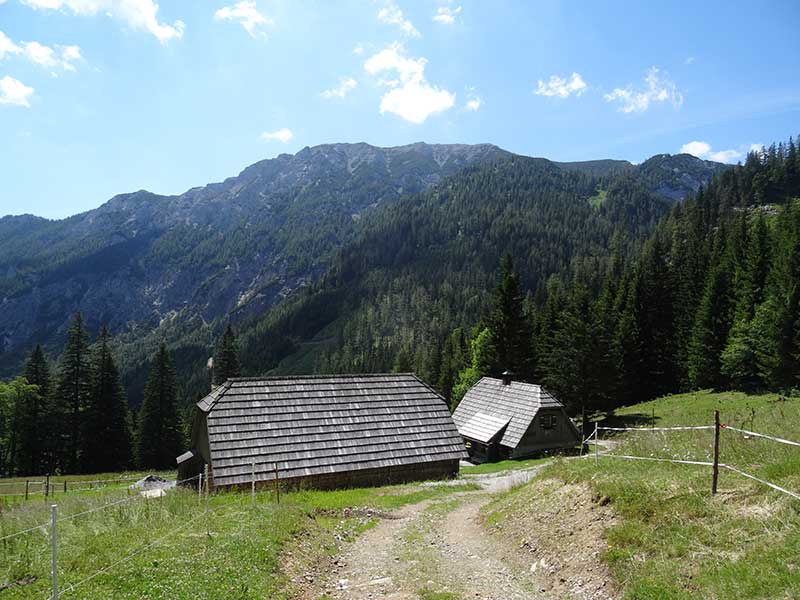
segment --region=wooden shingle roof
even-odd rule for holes
[[[232,485],[251,482],[252,462],[256,461],[256,480],[273,479],[276,462],[280,479],[461,458],[466,458],[463,442],[453,422],[444,399],[412,374],[360,375],[244,378],[231,379],[197,404],[206,414],[215,485]]]
[[[514,381],[505,386],[502,380],[489,377],[484,377],[469,390],[459,404],[453,415],[453,419],[461,434],[471,439],[486,442],[485,438],[492,426],[504,421],[508,424],[499,443],[508,447],[515,448],[531,424],[540,408],[563,408],[562,404],[541,386]],[[484,425],[478,432],[474,431],[479,423]],[[491,422],[485,418],[490,416]]]

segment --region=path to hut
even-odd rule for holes
[[[455,597],[473,598],[477,600],[534,600],[545,597],[531,574],[527,571],[516,569],[502,560],[495,541],[483,530],[479,520],[479,511],[491,498],[491,494],[531,480],[543,465],[531,469],[463,478],[481,484],[483,490],[459,493],[438,502],[427,501],[405,507],[384,519],[361,536],[335,559],[330,571],[312,595],[345,600],[416,600],[426,591],[433,597],[450,598],[436,593],[449,592]]]

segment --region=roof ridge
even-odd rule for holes
[[[356,377],[363,378],[411,376],[424,383],[414,372],[390,373],[383,372],[381,373],[351,373],[329,374],[291,375],[272,375],[258,376],[238,377],[228,378],[225,383],[232,382],[266,381],[287,380],[312,379],[333,378],[349,378]]]

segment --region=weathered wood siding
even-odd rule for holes
[[[532,455],[547,450],[564,449],[571,448],[580,443],[580,437],[563,409],[543,409],[539,410],[536,416],[532,421],[530,426],[512,453],[512,458],[519,458]],[[556,417],[555,428],[542,428],[542,417]]]

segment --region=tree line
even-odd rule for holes
[[[451,392],[454,404],[480,376],[510,368],[528,380],[542,383],[568,404],[574,413],[606,412],[616,407],[670,393],[702,388],[781,391],[798,395],[800,388],[800,154],[792,140],[749,155],[745,163],[721,175],[711,185],[683,204],[676,204],[647,242],[637,258],[628,261],[616,251],[605,269],[596,273],[577,271],[551,279],[532,296],[524,297],[510,258],[506,258],[490,309],[468,337],[457,327],[445,341],[438,385],[443,393]]]
[[[38,344],[30,354],[22,374],[7,383],[0,382],[0,476],[115,472],[133,468],[161,470],[175,468],[175,457],[183,451],[188,440],[187,421],[181,418],[178,404],[176,374],[171,355],[163,342],[153,357],[145,385],[143,402],[136,415],[130,410],[121,381],[108,329],[104,326],[92,343],[81,313],[73,316],[67,331],[65,345],[55,367]],[[217,365],[213,370],[214,381],[219,384],[229,377],[240,375],[236,335],[229,325],[219,340],[215,354]]]

